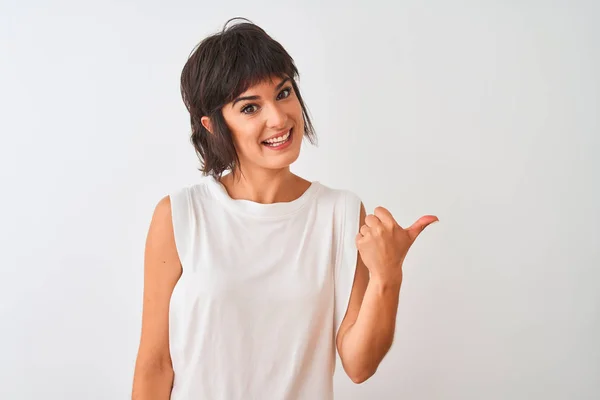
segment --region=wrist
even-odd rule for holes
[[[402,283],[402,272],[392,275],[384,275],[377,273],[371,274],[369,283],[375,287],[380,292],[399,291]]]

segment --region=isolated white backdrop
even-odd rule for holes
[[[140,330],[144,241],[153,208],[163,195],[200,178],[189,135],[188,117],[179,94],[179,74],[192,48],[205,36],[216,31],[231,17],[244,15],[263,27],[289,50],[301,72],[300,85],[321,139],[318,149],[307,144],[293,170],[311,180],[358,193],[370,211],[379,204],[390,208],[401,224],[408,225],[424,214],[437,214],[441,221],[425,231],[407,257],[395,344],[373,379],[355,386],[338,367],[335,390],[338,399],[600,399],[600,160],[599,6],[590,1],[459,2],[371,1],[360,4],[308,1],[297,4],[231,1],[10,1],[0,1],[0,172],[1,176],[0,399],[128,399]]]

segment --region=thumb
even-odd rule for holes
[[[431,224],[440,220],[437,217],[432,215],[428,215],[420,218],[407,229],[411,241],[414,241],[425,228]]]

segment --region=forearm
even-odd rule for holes
[[[342,338],[341,347],[345,369],[349,371],[354,381],[362,382],[374,374],[383,358],[392,345],[395,329],[401,281],[393,282],[373,276],[369,281],[356,321],[347,331]]]
[[[132,400],[169,400],[171,396],[171,391],[174,377],[172,369],[165,369],[153,368],[151,369],[141,369],[136,371],[133,382]]]

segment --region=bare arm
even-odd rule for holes
[[[154,212],[147,236],[144,258],[144,287],[141,338],[135,366],[132,393],[132,400],[169,400],[174,377],[169,348],[169,306],[171,294],[181,274],[182,270],[175,244],[172,222],[170,197],[166,196],[158,203]]]
[[[358,252],[358,260],[355,280],[347,312],[337,337],[337,345],[346,371],[353,381],[359,383],[366,380],[375,373],[379,364],[393,343],[400,289],[403,275],[402,271],[403,263],[408,251],[416,239],[427,226],[439,220],[436,216],[428,215],[422,217],[406,229],[399,225],[388,210],[382,207],[376,207],[373,214],[365,216],[364,208],[361,204],[360,230],[356,237]]]
[[[353,382],[362,383],[372,376],[376,371],[380,363],[391,347],[394,335],[401,280],[393,283],[376,278],[378,277],[369,278],[369,271],[358,253],[355,277],[347,311],[338,333],[336,341],[337,347],[344,369]],[[361,205],[360,226],[364,225],[366,213],[363,205]]]

